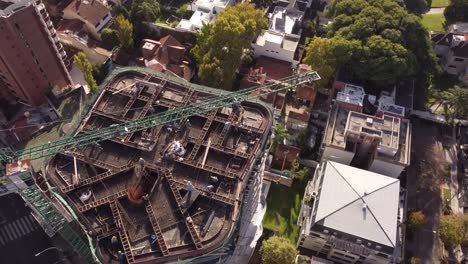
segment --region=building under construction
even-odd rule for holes
[[[124,256],[127,263],[162,263],[210,255],[222,248],[226,249],[227,244],[235,245],[239,235],[245,214],[254,214],[260,199],[261,170],[265,147],[272,121],[270,111],[262,105],[250,102],[242,102],[226,106],[217,110],[187,118],[174,117],[172,122],[130,134],[118,133],[112,139],[55,155],[49,162],[47,168],[47,177],[59,190],[78,215],[87,232],[95,238],[99,257],[105,262]],[[123,71],[108,81],[77,130],[76,135],[138,119],[218,96],[184,82],[166,78],[159,74],[131,71]]]

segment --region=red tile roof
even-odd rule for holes
[[[65,9],[64,11],[69,10],[76,13],[81,17],[93,25],[95,25],[105,17],[111,10],[102,2],[98,0],[73,0]]]
[[[148,63],[153,60],[157,61],[156,65],[153,63],[147,67],[154,70],[171,74],[178,76],[186,80],[190,80],[193,74],[193,70],[189,66],[188,59],[185,55],[186,50],[184,46],[173,37],[169,35],[162,38],[158,41],[147,39],[142,40],[144,43],[142,48],[144,57]],[[152,51],[143,48],[147,42],[155,44],[155,46]]]
[[[280,161],[282,162],[283,160],[290,164],[292,162],[297,159],[299,159],[299,154],[301,153],[301,149],[293,146],[285,145],[281,144],[281,145],[276,146],[275,155],[275,159],[276,161]]]
[[[292,75],[293,75],[292,65],[291,63],[263,56],[261,56],[256,60],[256,64],[255,68],[263,68],[263,70],[266,74],[269,80],[270,79],[277,80],[288,77]]]
[[[302,85],[304,86],[300,86],[296,87],[296,97],[303,100],[308,101],[314,102],[316,94],[316,90],[311,86]]]
[[[284,78],[293,75],[292,65],[291,63],[275,59],[263,56],[261,56],[256,60],[256,64],[254,68],[249,70],[248,72],[241,81],[240,85],[240,89],[244,89],[252,87],[263,84],[267,81],[271,79],[276,80]]]

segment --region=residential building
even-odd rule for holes
[[[201,30],[204,24],[208,24],[214,22],[220,13],[222,13],[227,7],[235,4],[237,2],[234,0],[197,0],[191,3],[191,8],[194,12],[189,20],[182,19],[177,27],[178,28],[194,32]]]
[[[269,28],[261,32],[254,43],[252,45],[254,52],[254,57],[264,56],[289,62],[294,66],[298,64],[300,59],[298,53],[298,46],[302,30],[301,28],[304,12],[299,10],[295,7],[284,7],[276,6],[273,12],[269,16]]]
[[[323,159],[327,159],[374,172],[397,178],[410,163],[411,133],[411,126],[409,121],[401,116],[405,111],[403,107],[392,104],[387,97],[384,101],[382,94],[376,110],[377,116],[361,113],[364,103],[376,101],[375,96],[366,96],[362,88],[346,85],[345,90],[339,93],[330,111],[321,149]]]
[[[137,59],[138,63],[142,66],[161,72],[165,72],[165,73],[180,77],[188,81],[193,77],[194,72],[190,65],[191,64],[189,59],[186,55],[186,48],[172,36],[169,35],[162,38],[158,41],[147,39],[143,39],[142,51],[143,57]]]
[[[405,192],[400,189],[400,183],[398,179],[367,171],[331,161],[324,161],[320,163],[315,172],[315,176],[307,185],[298,220],[300,230],[298,244],[299,249],[306,249],[312,251],[314,255],[331,260],[335,263],[375,263],[379,264],[400,262],[403,248],[403,231],[402,220],[405,214]]]
[[[468,64],[468,33],[463,34],[449,33],[432,33],[431,36],[431,40],[433,44],[434,50],[441,66],[446,72],[452,75],[463,75]]]
[[[64,61],[67,55],[57,36],[56,32],[43,3],[39,0],[35,1],[28,0],[8,1],[2,0],[0,4],[0,91],[3,96],[11,96],[23,103],[36,106],[47,102],[45,93],[55,87],[57,91],[72,84],[71,80]]]
[[[468,23],[466,22],[459,22],[457,23],[452,24],[448,26],[447,27],[447,31],[453,33],[462,33],[460,34],[468,33]]]
[[[105,0],[73,0],[63,11],[63,18],[68,20],[77,19],[83,22],[88,33],[94,38],[100,40],[100,36],[99,32],[108,25],[108,24],[112,19],[111,10]]]

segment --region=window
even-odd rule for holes
[[[462,62],[465,60],[462,58],[455,58],[454,62],[455,61],[458,62]]]
[[[266,52],[269,52],[269,50],[266,50]]]
[[[452,65],[447,66],[450,68],[456,68],[456,66]]]

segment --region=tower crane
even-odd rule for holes
[[[290,89],[303,84],[311,83],[320,79],[318,73],[314,71],[310,71],[274,81],[262,85],[238,91],[215,97],[188,105],[179,107],[165,112],[153,114],[140,119],[111,125],[111,126],[94,131],[87,132],[61,139],[56,141],[25,149],[16,151],[0,151],[0,161],[7,162],[11,162],[26,159],[37,159],[53,155],[62,152],[69,151],[110,139],[154,127],[159,126],[200,114],[212,111],[226,106],[230,106],[265,95],[283,90]]]

